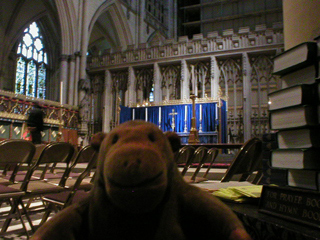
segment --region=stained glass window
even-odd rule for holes
[[[22,94],[27,96],[45,99],[46,87],[47,60],[47,55],[43,42],[43,38],[37,25],[35,21],[24,30],[24,34],[21,41],[18,46],[17,53],[17,67],[16,72],[15,93]]]

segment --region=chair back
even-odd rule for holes
[[[69,166],[71,160],[74,154],[75,150],[74,146],[69,143],[65,142],[54,142],[41,147],[42,151],[41,149],[39,156],[35,161],[35,168],[34,170],[40,166],[41,165],[45,165],[45,166],[41,174],[40,179],[45,179],[47,173],[50,168],[49,166],[52,165],[51,168],[56,168],[57,163],[63,163],[65,166],[63,171],[65,171]]]
[[[90,174],[91,169],[96,167],[96,162],[98,154],[98,152],[90,145],[88,145],[81,148],[73,159],[71,163],[71,165],[64,173],[59,184],[59,186],[65,186],[66,180],[70,177],[74,177],[69,175],[73,173],[72,172],[76,167],[77,164],[82,163],[88,163],[86,169],[89,167],[89,172],[86,176]],[[80,174],[76,174],[76,177],[80,176],[83,173],[78,173]]]
[[[88,163],[96,153],[96,152],[92,146],[90,145],[88,145],[81,148],[73,159],[71,163],[71,167],[74,167],[76,164],[81,163]]]
[[[203,159],[206,155],[208,150],[206,147],[201,146],[197,148],[192,155],[192,157],[188,159],[188,160],[181,173],[183,177],[186,173],[190,167],[193,163],[201,164],[203,160]]]
[[[39,157],[36,162],[36,165],[42,164],[55,163],[64,163],[69,164],[70,161],[73,155],[75,150],[74,146],[69,143],[65,142],[55,142],[49,144],[44,147]]]
[[[32,162],[36,149],[34,144],[31,142],[26,140],[20,139],[8,139],[0,141],[0,164],[5,166],[5,165],[13,167],[13,171],[10,171],[11,175],[6,176],[9,181],[13,183],[15,180],[16,175],[19,170],[20,166],[23,164],[30,166]],[[7,171],[6,174],[8,173]]]
[[[192,156],[195,150],[196,149],[192,146],[186,145],[179,149],[175,156],[175,161],[178,166],[182,167],[186,165],[186,164]]]
[[[98,152],[95,151],[95,153],[92,157],[88,163],[87,167],[85,169],[79,176],[76,181],[71,190],[71,192],[68,197],[64,206],[64,208],[70,205],[74,200],[75,195],[79,188],[82,182],[86,177],[90,175],[91,170],[96,167],[97,161]],[[95,177],[91,178],[94,179],[94,178]],[[76,199],[75,201],[77,201]]]
[[[32,160],[36,150],[35,145],[31,142],[26,140],[20,139],[8,139],[0,141],[0,163],[3,164],[14,164],[23,163],[30,164]]]
[[[193,162],[191,163],[196,169],[194,173],[191,178],[192,181],[195,181],[197,176],[199,173],[201,169],[204,165],[206,161],[208,152],[208,149],[205,147],[199,147],[199,154],[193,158]]]
[[[205,164],[208,163],[207,169],[204,175],[203,174],[203,178],[206,178],[209,172],[217,157],[219,152],[219,149],[217,148],[210,148],[207,153]]]
[[[234,175],[240,174],[242,175],[239,181],[246,181],[251,174],[256,171],[260,170],[262,157],[262,142],[260,139],[256,138],[251,138],[253,139],[248,140],[239,151],[230,166],[227,170],[226,173],[222,179],[221,182],[227,182],[231,180]]]

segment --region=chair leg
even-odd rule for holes
[[[29,236],[28,231],[24,222],[22,216],[21,212],[18,206],[20,200],[18,199],[11,199],[13,200],[9,200],[11,207],[11,208],[5,221],[3,225],[1,230],[1,234],[3,234],[7,232],[8,228],[9,227],[12,220],[13,216],[18,216],[16,217],[20,219],[22,225],[25,232],[29,239]]]
[[[18,198],[20,199],[13,199],[13,201],[11,209],[2,227],[1,232],[1,233],[5,233],[10,225],[11,222],[14,215],[17,215],[19,218],[25,231],[27,236],[29,236],[29,234],[22,217],[22,214],[19,208],[19,205],[21,205],[23,213],[24,213],[30,226],[33,233],[35,232],[35,230],[31,220],[22,201],[22,198]]]
[[[45,212],[42,217],[41,221],[39,225],[39,227],[45,223],[53,210],[51,209],[54,208],[54,204],[50,203],[49,202],[46,208]]]
[[[23,228],[27,236],[27,239],[31,238],[30,237],[28,230],[23,220],[21,212],[18,206],[17,208],[17,212],[21,222],[23,226]],[[19,205],[19,201],[18,203],[19,199],[16,204]],[[28,220],[29,222],[30,225],[30,219]],[[33,227],[31,223],[30,227],[31,226]],[[34,234],[34,231],[33,232]]]
[[[1,233],[5,233],[7,230],[11,222],[11,221],[17,210],[18,206],[17,207],[18,203],[12,199],[13,203],[9,200],[10,202],[11,208],[5,221],[3,224],[1,231]]]
[[[193,182],[196,178],[196,177],[200,171],[200,170],[202,166],[203,165],[199,163],[199,164],[196,169],[194,173],[191,178],[192,181],[193,179]]]
[[[22,201],[22,199],[18,200],[20,201],[20,205],[22,206],[22,209],[24,213],[31,228],[33,234],[35,232],[35,228],[34,227],[31,219],[27,211],[27,210]]]

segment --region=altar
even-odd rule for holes
[[[165,132],[168,131],[175,131],[181,138],[181,143],[187,143],[189,136],[192,122],[191,120],[193,116],[193,104],[170,104],[166,105],[151,106],[138,106],[130,107],[120,106],[120,111],[119,124],[130,120],[134,120],[138,119],[148,121],[158,125],[161,130]],[[195,107],[196,128],[198,131],[200,143],[226,143],[227,139],[227,118],[226,103],[223,99],[218,102],[196,102]]]

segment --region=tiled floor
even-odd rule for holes
[[[27,237],[24,230],[22,225],[20,219],[13,219],[7,231],[7,233],[2,236],[0,234],[0,240],[5,240],[10,239],[12,240],[27,239]],[[30,216],[33,224],[35,226],[37,226],[40,222],[43,212],[41,212]],[[31,207],[38,207],[42,208],[42,204],[41,200],[35,200],[31,205]],[[8,211],[11,207],[3,205],[0,210],[0,212],[4,212]],[[25,223],[28,230],[29,230],[30,232],[31,228],[28,224],[27,221],[24,216],[23,218]],[[5,220],[4,219],[0,221],[1,228]]]

